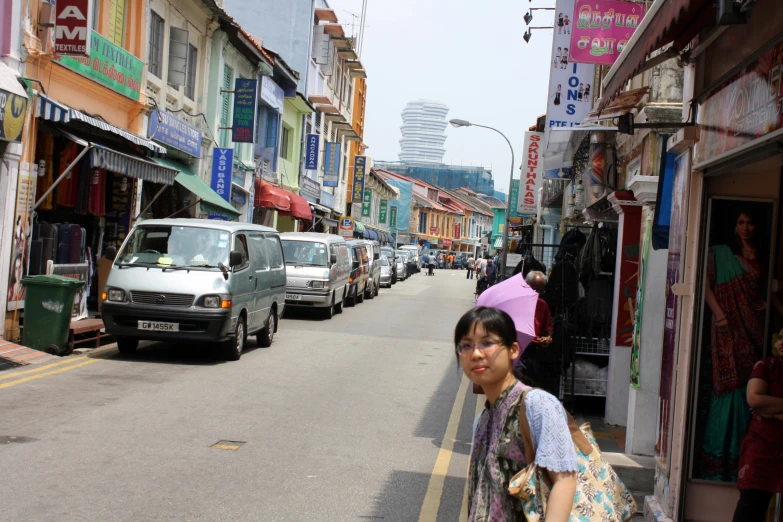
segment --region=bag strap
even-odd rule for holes
[[[520,416],[519,420],[520,428],[520,432],[524,446],[526,463],[530,464],[535,461],[535,448],[529,423],[526,414],[525,402],[528,393],[535,388],[526,388],[523,393],[520,403]],[[594,448],[584,434],[579,428],[574,418],[566,411],[568,425],[572,440],[576,446],[583,454],[588,455],[592,452]]]

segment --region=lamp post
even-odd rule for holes
[[[501,135],[505,140],[509,146],[511,153],[511,165],[509,183],[506,206],[505,221],[502,237],[502,243],[503,253],[501,259],[500,275],[505,278],[505,271],[507,262],[508,246],[508,236],[511,208],[511,194],[513,186],[514,170],[515,160],[513,147],[508,138],[500,131],[492,127],[476,124],[465,120],[457,119],[453,119],[449,122],[454,128],[474,126],[491,130]]]

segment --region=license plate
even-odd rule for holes
[[[302,296],[298,294],[286,294],[285,297],[286,300],[300,301],[302,298]]]
[[[177,323],[160,322],[148,321],[138,321],[138,330],[146,330],[166,332],[179,332],[179,324]]]

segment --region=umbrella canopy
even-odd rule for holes
[[[521,273],[489,288],[482,293],[477,302],[477,306],[494,307],[506,312],[513,320],[516,327],[518,340],[521,350],[524,351],[531,341],[536,337],[534,320],[537,301],[540,295],[528,285],[527,285]]]

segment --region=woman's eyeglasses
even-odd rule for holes
[[[464,342],[457,345],[457,351],[460,356],[467,356],[473,353],[477,347],[481,353],[485,355],[489,351],[491,351],[502,344],[501,341],[489,339],[475,343]]]

